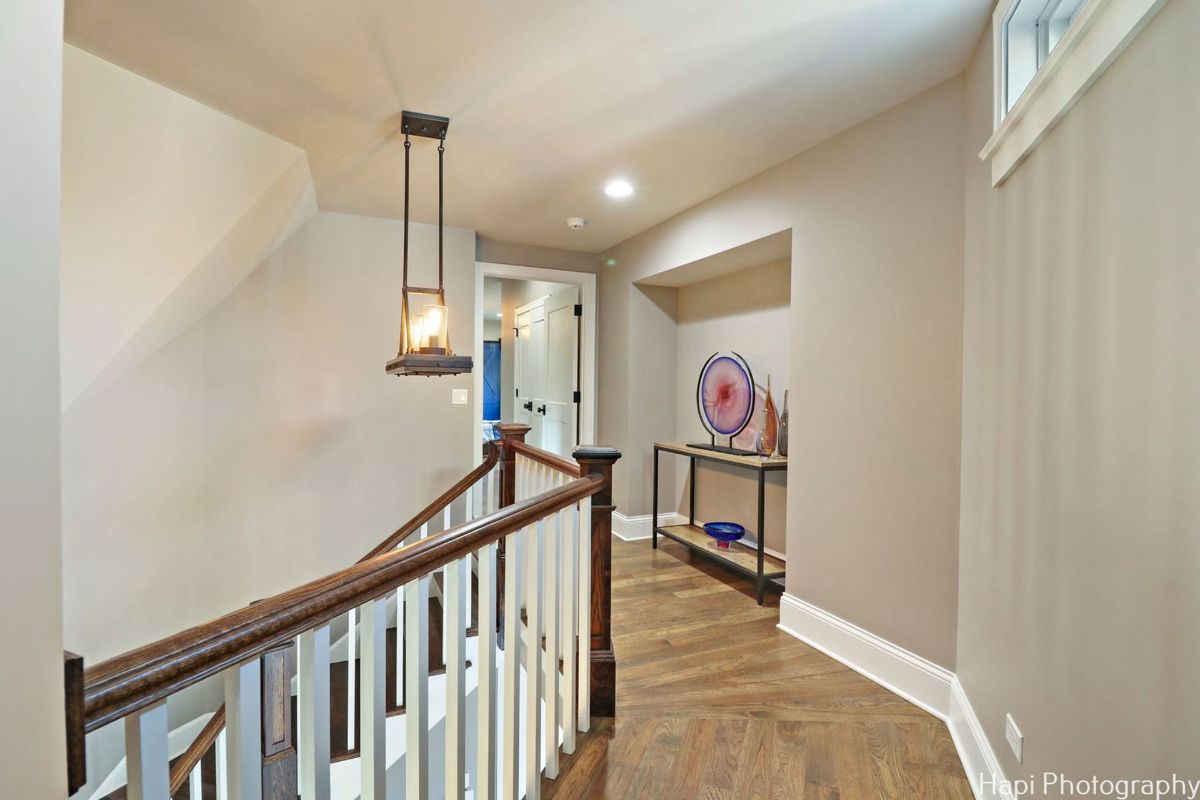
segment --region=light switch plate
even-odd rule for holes
[[[468,402],[468,389],[452,389],[452,397],[451,401],[453,405],[466,405]]]
[[[1006,714],[1005,737],[1019,764],[1023,761],[1023,736],[1016,724],[1011,714]]]

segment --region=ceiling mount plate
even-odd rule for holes
[[[438,139],[445,139],[450,119],[447,117],[408,111],[402,111],[402,119],[401,132],[410,135]]]

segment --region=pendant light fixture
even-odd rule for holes
[[[387,364],[386,371],[396,376],[411,375],[431,376],[469,373],[473,365],[471,356],[455,356],[450,346],[448,331],[448,311],[445,298],[443,252],[444,179],[443,172],[445,141],[449,121],[446,117],[403,111],[401,131],[404,135],[404,163],[403,276],[400,343],[398,355]],[[409,169],[411,143],[410,136],[438,139],[438,281],[436,289],[409,286],[408,264],[409,242]],[[416,309],[410,305],[410,295],[419,295],[435,300]]]

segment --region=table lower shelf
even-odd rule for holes
[[[701,555],[723,563],[744,574],[757,578],[758,574],[757,550],[734,541],[728,551],[715,548],[715,540],[704,532],[703,528],[696,525],[681,524],[657,527],[658,534],[684,545]],[[763,568],[763,578],[769,580],[785,576],[785,563],[779,559],[764,553]]]

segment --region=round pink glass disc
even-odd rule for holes
[[[743,361],[735,355],[725,355],[712,358],[703,368],[698,384],[698,405],[703,421],[717,435],[734,436],[743,429],[751,417],[754,394],[749,370]]]

